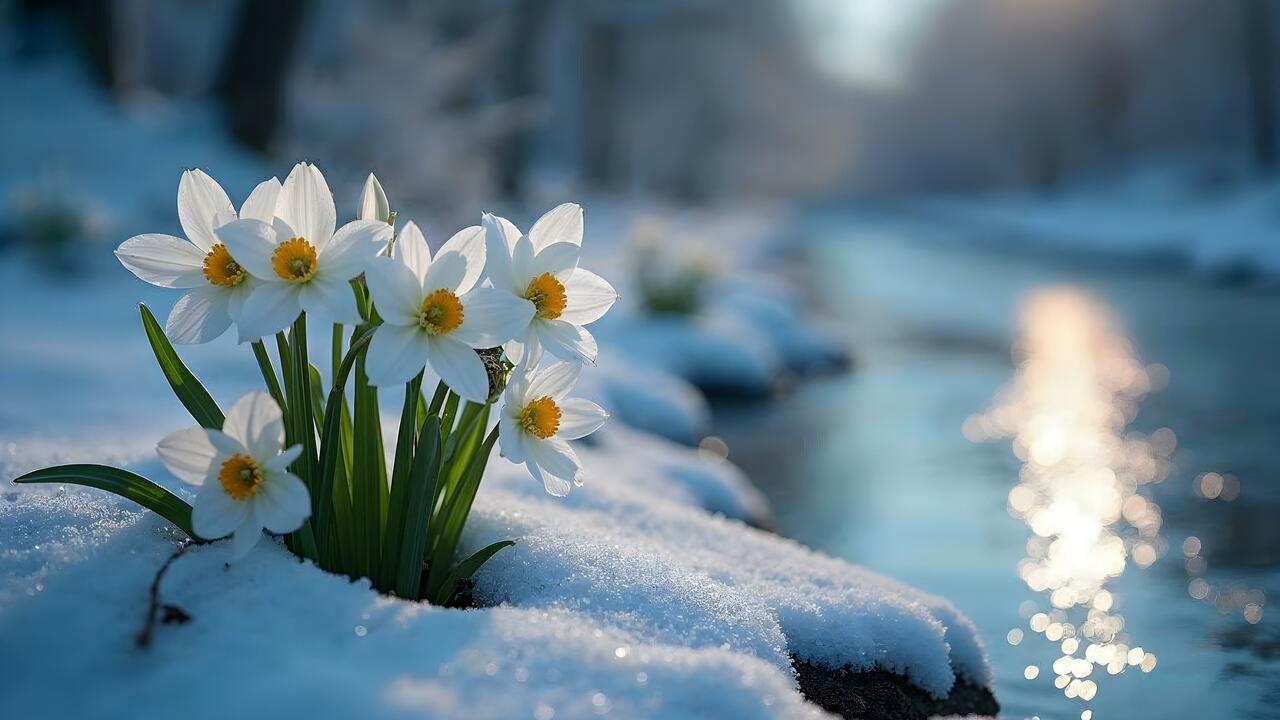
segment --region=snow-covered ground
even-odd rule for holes
[[[1111,179],[1084,184],[1053,194],[1013,193],[973,197],[938,197],[910,204],[910,209],[960,230],[952,235],[987,242],[1029,243],[1054,249],[1138,259],[1155,256],[1185,261],[1197,270],[1211,274],[1256,274],[1269,283],[1280,281],[1280,182],[1207,186],[1186,172],[1165,166],[1153,166]]]
[[[602,354],[584,389],[614,411],[616,423],[580,444],[587,485],[555,500],[506,461],[493,461],[463,539],[463,552],[503,537],[517,539],[476,576],[477,610],[446,610],[392,599],[296,560],[273,540],[233,566],[225,542],[194,548],[175,561],[160,589],[161,599],[190,613],[190,623],[159,626],[150,649],[135,648],[153,575],[179,542],[166,522],[103,493],[77,488],[6,485],[0,496],[0,717],[359,715],[491,718],[663,717],[788,718],[823,715],[798,693],[792,659],[835,668],[890,669],[936,697],[946,694],[957,678],[990,684],[984,652],[970,623],[946,602],[750,526],[769,524],[769,505],[739,470],[715,454],[688,448],[708,427],[707,402],[691,382],[756,391],[836,352],[787,290],[753,283],[736,271],[721,299],[693,319],[652,320],[627,302],[599,328]],[[260,158],[234,151],[208,118],[176,107],[134,116],[115,107],[67,67],[0,68],[7,109],[0,117],[0,194],[24,187],[43,167],[58,166],[78,192],[111,208],[115,229],[109,243],[83,247],[79,273],[41,267],[20,247],[0,254],[0,297],[5,307],[0,364],[0,478],[63,461],[123,464],[185,494],[154,457],[155,441],[190,421],[170,394],[138,327],[135,301],[146,301],[162,316],[177,296],[136,282],[109,254],[116,240],[133,232],[176,229],[173,194],[182,167],[204,166],[238,198],[269,170]],[[249,352],[228,337],[181,353],[223,403],[259,383]],[[605,200],[587,204],[586,264],[625,288],[625,207]],[[763,247],[770,227],[760,216],[686,216],[713,236],[755,236],[743,246]]]

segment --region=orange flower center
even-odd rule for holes
[[[561,410],[550,396],[543,396],[527,404],[521,411],[519,415],[519,423],[526,432],[541,439],[550,438],[559,428],[561,416]]]
[[[532,279],[527,287],[524,298],[534,303],[536,317],[544,319],[556,319],[564,312],[567,302],[565,286],[550,273],[544,273]]]
[[[246,270],[232,257],[224,244],[218,243],[208,252],[203,261],[203,274],[207,281],[213,285],[223,287],[234,287],[243,281],[246,276]]]
[[[419,315],[419,324],[422,329],[432,336],[447,334],[462,325],[464,315],[463,307],[456,294],[449,290],[440,288],[426,296],[422,303]]]
[[[315,275],[317,267],[317,253],[315,248],[303,238],[295,237],[279,244],[272,253],[271,260],[274,270],[279,277],[287,281],[299,283],[308,281]]]
[[[237,453],[222,463],[218,476],[219,481],[226,494],[238,501],[242,501],[254,495],[259,489],[263,481],[263,475],[255,460],[248,456]]]

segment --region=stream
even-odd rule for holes
[[[1280,609],[1268,605],[1280,595],[1280,298],[1274,290],[1212,282],[1169,264],[1073,257],[976,244],[935,225],[828,215],[807,223],[801,268],[816,305],[854,350],[852,371],[808,380],[764,406],[718,401],[714,431],[774,505],[779,533],[948,598],[975,622],[990,653],[1003,718],[1054,720],[1132,718],[1280,718]]]

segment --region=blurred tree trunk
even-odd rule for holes
[[[281,111],[283,86],[290,59],[303,25],[308,0],[272,0],[268,2],[243,1],[225,55],[216,91],[224,104],[231,130],[236,138],[259,150],[266,150],[275,133]]]
[[[505,55],[502,60],[502,71],[498,77],[500,101],[525,99],[536,95],[537,71],[541,66],[538,61],[539,43],[545,40],[545,20],[550,14],[551,9],[547,0],[516,0],[512,20],[506,29],[508,40]],[[526,126],[513,131],[501,144],[498,151],[498,187],[505,195],[514,196],[520,192],[520,180],[528,160],[531,132]]]
[[[1268,174],[1274,172],[1277,161],[1277,139],[1276,100],[1274,90],[1275,74],[1273,65],[1275,61],[1273,31],[1272,0],[1244,0],[1245,5],[1242,12],[1244,40],[1242,46],[1248,81],[1253,151],[1256,163],[1261,171]]]
[[[582,159],[583,177],[596,189],[609,186],[615,176],[615,139],[618,74],[619,70],[619,31],[609,20],[588,21],[582,52],[583,100],[581,107]]]

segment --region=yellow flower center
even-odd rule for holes
[[[237,453],[232,456],[221,464],[218,476],[219,481],[226,494],[238,501],[242,501],[254,495],[259,489],[263,481],[263,475],[255,460],[251,457]]]
[[[222,287],[234,287],[243,281],[246,276],[246,270],[232,257],[224,244],[218,243],[206,255],[203,262],[203,274],[209,283]]]
[[[542,439],[550,438],[559,428],[561,416],[561,410],[550,396],[543,396],[527,404],[521,411],[519,415],[519,422],[522,428],[528,433]]]
[[[447,334],[462,325],[464,314],[463,307],[456,294],[449,290],[440,288],[426,296],[422,303],[419,315],[419,324],[422,329],[432,336]]]
[[[306,282],[314,276],[317,268],[317,253],[315,248],[303,238],[295,237],[279,244],[272,253],[271,260],[274,270],[279,277],[290,282]]]
[[[531,280],[523,297],[534,304],[536,317],[544,319],[557,319],[565,309],[567,302],[567,297],[564,285],[560,282],[550,273],[544,273]]]

